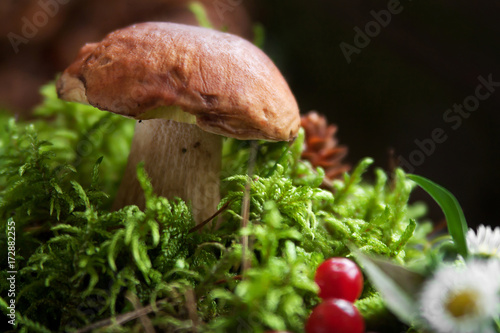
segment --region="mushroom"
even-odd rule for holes
[[[300,126],[300,118],[297,103],[280,71],[261,50],[242,38],[226,33],[199,27],[160,22],[146,22],[112,32],[99,43],[88,44],[83,47],[74,62],[64,72],[57,82],[58,96],[64,100],[86,103],[103,110],[112,112],[138,120],[126,169],[114,205],[115,210],[132,203],[144,208],[144,195],[136,178],[136,164],[143,160],[156,194],[170,198],[179,197],[191,203],[195,221],[199,223],[214,214],[220,201],[219,186],[222,136],[245,140],[291,141],[295,138]]]

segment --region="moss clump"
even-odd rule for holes
[[[304,133],[290,146],[286,143],[258,143],[253,176],[246,176],[251,143],[229,139],[224,142],[222,201],[219,206],[225,208],[217,218],[220,229],[191,232],[194,225],[189,203],[156,196],[142,167],[138,167],[138,177],[145,192],[146,206],[144,212],[132,205],[111,213],[108,208],[125,164],[134,122],[101,112],[91,107],[62,102],[56,99],[53,84],[42,89],[46,101],[36,110],[37,119],[33,122],[16,122],[2,114],[4,132],[0,132],[0,245],[6,249],[6,221],[14,221],[16,225],[16,289],[17,329],[23,331],[98,331],[135,332],[151,326],[163,331],[190,332],[262,332],[268,329],[301,332],[309,312],[319,301],[313,278],[315,269],[326,257],[351,255],[349,248],[355,246],[365,253],[376,253],[405,262],[419,258],[422,254],[411,249],[424,242],[425,232],[414,233],[416,228],[421,229],[407,203],[412,186],[399,169],[391,182],[382,170],[376,170],[375,185],[363,182],[362,176],[372,162],[366,158],[342,181],[335,181],[333,193],[319,188],[323,175],[322,169],[313,170],[307,162],[300,159]],[[374,313],[382,307],[367,283],[362,301],[363,313]],[[241,229],[243,193],[246,183],[250,184],[250,213],[247,227]],[[0,273],[0,306],[7,314],[5,294],[8,287],[5,270]],[[247,254],[247,269],[242,269],[243,251]],[[241,239],[248,239],[248,248],[243,249]],[[0,260],[2,267],[8,266],[4,255]],[[86,144],[93,149],[81,150]]]

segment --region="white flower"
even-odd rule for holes
[[[495,257],[500,259],[500,228],[496,227],[493,229],[489,226],[480,225],[477,230],[476,234],[473,229],[469,229],[466,237],[468,248],[471,255],[481,256],[486,257]]]
[[[493,333],[492,320],[498,315],[500,308],[500,263],[494,259],[487,261],[472,261],[463,266],[446,266],[438,270],[432,278],[425,283],[420,296],[420,303],[421,315],[433,332],[442,333]]]

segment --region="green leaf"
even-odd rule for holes
[[[23,176],[26,171],[29,167],[31,167],[30,163],[25,163],[24,165],[19,168],[19,176]]]
[[[367,256],[358,251],[356,251],[356,258],[362,264],[364,272],[366,273],[377,290],[383,297],[389,309],[403,322],[409,325],[413,323],[418,312],[418,306],[416,300],[416,296],[424,280],[423,276],[415,272],[409,270],[403,267],[392,263],[388,261]]]
[[[71,183],[75,191],[78,196],[83,202],[84,203],[86,208],[89,209],[90,209],[90,204],[89,200],[85,191],[80,184],[75,181],[73,181],[69,182]]]
[[[147,223],[151,231],[152,242],[153,247],[156,247],[158,244],[160,240],[160,234],[158,222],[151,220],[147,222]]]
[[[282,164],[290,149],[290,146],[288,145],[283,147],[282,152],[280,156],[268,173],[266,176],[267,177],[271,177],[277,169],[279,167],[277,166]]]
[[[69,233],[78,234],[82,234],[83,232],[80,228],[67,224],[60,224],[51,228],[52,231],[59,231]]]
[[[466,241],[467,225],[464,214],[456,198],[446,189],[423,177],[412,174],[408,174],[407,177],[415,182],[420,186],[428,193],[429,193],[442,209],[446,218],[449,232],[453,240],[459,254],[466,258],[468,255],[468,251]]]
[[[202,3],[201,3],[197,1],[190,3],[189,6],[190,11],[194,14],[198,22],[201,27],[209,28],[213,28],[213,26],[209,19],[207,14],[205,8]]]
[[[8,305],[6,301],[1,297],[0,298],[0,309],[6,313],[10,310],[6,309],[8,308]]]
[[[390,246],[390,250],[396,253],[396,254],[400,252],[404,247],[406,243],[408,243],[409,239],[412,237],[417,225],[416,221],[412,219],[410,219],[410,221],[408,225],[405,229],[401,237]]]
[[[117,271],[117,268],[115,260],[117,254],[119,249],[118,246],[118,242],[122,239],[125,232],[122,228],[121,230],[117,231],[112,240],[111,241],[108,252],[108,256],[107,257],[110,268],[114,271]]]
[[[253,30],[254,36],[253,41],[254,45],[255,45],[260,48],[263,48],[265,39],[265,31],[264,26],[260,23],[255,23],[253,26]]]
[[[103,156],[102,156],[98,158],[94,166],[92,174],[92,186],[97,186],[99,182],[99,167],[101,164],[103,160]]]
[[[51,331],[41,324],[37,322],[33,321],[22,315],[18,313],[16,317],[19,326],[20,323],[21,324],[25,327],[22,328],[26,328],[25,332],[46,333],[50,333]]]

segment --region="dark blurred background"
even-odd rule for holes
[[[404,169],[429,178],[450,190],[459,200],[470,225],[486,224],[500,225],[496,207],[500,197],[500,144],[499,124],[500,86],[460,123],[443,120],[445,112],[456,104],[462,104],[467,97],[475,94],[479,75],[500,83],[500,27],[499,23],[500,3],[493,1],[403,1],[396,7],[393,1],[331,1],[321,0],[280,2],[282,1],[260,1],[253,17],[264,24],[267,33],[266,48],[285,72],[302,110],[315,109],[328,115],[329,120],[339,125],[339,141],[349,146],[348,160],[354,164],[364,156],[374,157],[376,165],[386,169],[390,168],[390,149],[394,149],[394,155],[414,164]],[[377,29],[370,25],[372,37],[368,45],[351,55],[351,63],[347,62],[340,46],[342,42],[355,46],[355,26],[364,31],[368,22],[375,21],[372,11],[379,12],[394,7],[399,13],[391,15],[391,21],[376,34]],[[436,128],[441,128],[447,137],[446,141],[436,144],[432,154],[414,152],[420,149],[414,141],[428,142]],[[442,218],[439,208],[430,201],[431,216],[438,223]],[[416,191],[412,198],[429,200],[424,191]],[[426,150],[432,150],[429,143]]]
[[[203,0],[203,4],[215,26],[252,40],[252,22],[260,22],[265,30],[264,48],[282,71],[295,94],[302,111],[316,110],[338,125],[338,140],[349,147],[348,161],[353,165],[365,156],[374,157],[376,166],[390,170],[396,161],[402,162],[405,170],[425,176],[449,189],[460,201],[470,225],[486,224],[499,225],[500,220],[496,215],[496,203],[500,197],[499,152],[500,135],[497,128],[500,123],[498,109],[500,105],[499,26],[500,3],[493,1],[393,1],[261,0]],[[108,31],[136,22],[151,20],[165,20],[195,24],[196,20],[186,7],[189,1],[133,0],[36,0],[0,0],[0,34],[3,38],[0,47],[0,105],[14,110],[23,116],[29,116],[29,109],[38,102],[37,88],[67,66],[83,43],[100,40]],[[438,224],[442,220],[442,213],[422,191],[416,191],[412,199],[429,201],[431,218]],[[27,22],[40,23],[28,39],[23,36],[23,29]],[[471,106],[460,114],[449,110],[465,101]],[[487,87],[477,88],[481,83],[479,76],[494,82]],[[482,100],[475,98],[476,89],[483,95],[490,94]],[[19,43],[17,54],[12,46],[12,39]],[[45,12],[48,19],[44,22],[41,10]]]

